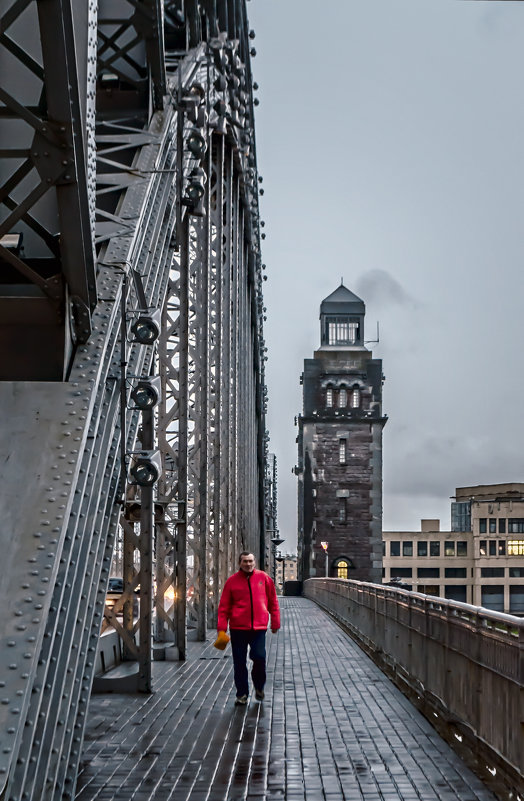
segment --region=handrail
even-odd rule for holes
[[[523,798],[524,786],[524,619],[464,603],[387,586],[344,579],[317,578],[304,581],[304,595],[317,603],[332,615],[426,715],[444,737],[454,745],[501,798]]]

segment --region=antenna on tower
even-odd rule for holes
[[[379,323],[377,320],[377,332],[376,336],[377,336],[376,340],[366,340],[364,344],[378,344],[380,340],[379,337]]]

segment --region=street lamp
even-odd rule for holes
[[[325,552],[325,576],[327,577],[329,576],[328,555],[328,542],[326,541],[322,541],[321,544],[322,547]]]
[[[276,536],[271,539],[273,556],[273,579],[276,580],[276,550],[278,546],[282,544],[285,540],[278,536],[278,530],[275,531]]]
[[[277,562],[282,564],[282,594],[284,594],[284,585],[285,563],[285,558],[280,551],[278,554],[275,558]]]

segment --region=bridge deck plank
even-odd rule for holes
[[[268,681],[265,701],[259,705],[251,696],[247,708],[235,707],[230,651],[220,654],[209,644],[192,644],[187,663],[154,662],[155,693],[151,696],[95,695],[91,700],[81,769],[76,794],[77,801],[295,801],[495,801],[495,796],[476,778],[423,717],[342,630],[312,602],[301,598],[282,598],[283,628],[276,636],[268,635]]]

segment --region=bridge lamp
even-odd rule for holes
[[[129,477],[130,483],[136,485],[144,487],[151,487],[157,482],[162,472],[161,465],[161,458],[159,450],[152,450],[138,452],[131,454],[131,462],[129,470]]]
[[[198,158],[202,158],[206,151],[207,147],[205,139],[197,128],[193,128],[190,132],[186,142],[188,148],[192,155]]]
[[[196,216],[205,216],[205,209],[202,202],[205,192],[205,185],[206,177],[205,173],[201,168],[197,167],[192,170],[189,177],[189,181],[186,188],[186,196],[183,200],[184,204],[189,208],[190,213]]]
[[[150,313],[148,312],[141,312],[131,327],[131,341],[146,345],[152,344],[159,337],[161,326],[161,311],[158,309]]]
[[[131,392],[131,397],[135,404],[135,408],[143,410],[151,409],[159,402],[161,395],[160,380],[160,376],[156,376],[139,380]]]

